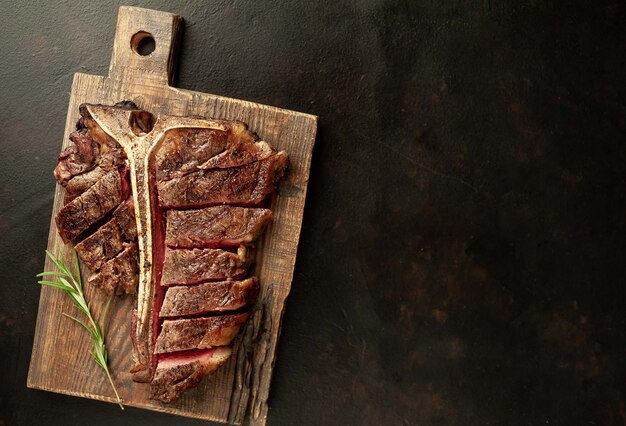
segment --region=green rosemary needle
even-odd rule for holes
[[[49,281],[44,279],[38,282],[39,284],[62,289],[70,298],[76,308],[87,318],[85,322],[73,316],[63,313],[64,316],[71,319],[79,324],[87,330],[91,336],[93,344],[93,349],[90,354],[98,365],[103,369],[106,374],[116,396],[117,402],[122,410],[124,409],[122,401],[112,380],[108,366],[108,356],[105,343],[104,332],[104,326],[109,307],[114,296],[110,297],[102,313],[102,327],[94,319],[84,295],[79,262],[76,251],[74,249],[74,259],[76,274],[76,278],[72,273],[67,265],[47,250],[46,251],[47,255],[57,267],[59,271],[43,272],[37,275],[38,278],[49,277],[54,277],[59,281]]]

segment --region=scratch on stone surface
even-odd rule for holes
[[[363,364],[366,358],[367,346],[367,341],[366,343],[365,339],[361,338],[362,346],[361,351],[361,355],[360,360],[361,364]]]
[[[465,186],[470,189],[476,193],[478,193],[478,189],[463,179],[451,174],[444,173],[429,167],[406,155],[396,150],[387,144],[381,143],[385,147],[395,154],[401,157],[420,168],[434,175],[441,177],[450,179],[455,181]]]
[[[412,164],[434,175],[444,178],[450,179],[455,181],[472,190],[473,192],[478,193],[478,189],[463,179],[451,174],[444,173],[430,167],[399,151],[395,149],[391,146],[383,142],[378,142],[378,145],[381,145],[400,157],[408,161]],[[369,140],[367,136],[363,134],[360,130],[356,129],[352,124],[348,124],[348,127],[362,139],[362,140],[372,144]]]
[[[345,329],[336,323],[335,322],[331,322],[332,325],[341,331],[345,333],[346,331]]]

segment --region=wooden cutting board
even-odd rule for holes
[[[188,391],[176,404],[164,405],[148,399],[148,385],[134,383],[129,373],[131,365],[130,316],[136,300],[132,297],[118,299],[111,312],[107,330],[107,341],[113,378],[126,405],[221,422],[265,425],[268,409],[267,402],[284,305],[290,289],[301,226],[312,153],[317,127],[317,117],[264,105],[171,87],[183,22],[181,17],[168,13],[124,6],[120,7],[109,73],[107,77],[78,73],[74,76],[62,148],[69,144],[68,138],[78,118],[78,106],[83,103],[112,104],[122,100],[133,100],[140,108],[156,114],[189,116],[194,115],[246,122],[250,129],[279,150],[287,150],[291,161],[290,171],[273,202],[274,220],[258,244],[255,272],[262,285],[261,295],[253,316],[235,344],[233,355],[215,374],[204,379],[198,388]],[[75,313],[69,300],[59,289],[42,287],[27,387],[111,402],[115,403],[109,383],[89,355],[91,344],[88,334],[76,324],[62,316],[62,312]],[[47,249],[61,258],[70,259],[73,247],[62,243],[52,218]],[[87,296],[97,314],[106,297],[86,285]],[[62,205],[63,189],[57,185],[53,208],[53,218]],[[141,47],[152,36],[157,47],[148,56],[141,55]],[[47,259],[44,270],[54,270],[52,263]]]

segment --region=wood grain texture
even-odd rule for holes
[[[252,317],[235,344],[233,357],[212,376],[206,377],[199,387],[188,392],[175,404],[164,405],[148,399],[148,385],[132,383],[129,371],[131,366],[130,315],[136,301],[133,297],[120,298],[112,308],[107,334],[111,372],[126,405],[228,423],[264,425],[268,411],[267,401],[285,301],[289,294],[301,225],[312,153],[318,117],[244,101],[169,87],[175,68],[176,50],[179,43],[183,19],[171,14],[130,7],[120,7],[110,71],[107,77],[82,74],[75,74],[68,110],[63,147],[69,144],[68,137],[78,118],[78,106],[83,103],[112,104],[121,100],[132,100],[141,108],[156,114],[169,115],[194,115],[247,122],[251,130],[278,149],[288,151],[291,162],[290,171],[273,200],[274,221],[257,245],[256,274],[261,280],[261,293]],[[28,382],[28,387],[107,401],[114,402],[109,384],[102,373],[89,356],[90,340],[84,331],[60,314],[74,311],[67,297],[55,288],[42,287]],[[154,35],[157,49],[150,55],[143,57],[131,50],[131,37],[141,30]],[[51,219],[48,249],[59,256],[69,258],[72,247],[63,243],[58,235],[55,223]],[[97,314],[106,297],[87,286],[86,293]],[[57,186],[53,208],[53,217],[62,205],[63,189]],[[45,270],[53,270],[52,262],[46,261]]]

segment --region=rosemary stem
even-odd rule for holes
[[[105,371],[108,378],[116,396],[117,402],[121,409],[124,410],[124,407],[121,399],[117,391],[116,387],[113,382],[108,368],[106,368]]]
[[[59,281],[55,282],[47,280],[44,278],[37,282],[40,284],[62,289],[70,298],[79,312],[82,312],[87,319],[86,321],[64,313],[61,314],[79,324],[88,331],[91,336],[93,345],[93,350],[91,354],[96,363],[104,370],[113,389],[119,406],[123,410],[124,406],[113,381],[108,366],[108,354],[106,349],[104,331],[106,327],[106,321],[107,315],[113,296],[110,297],[101,315],[102,326],[94,319],[89,304],[85,298],[82,282],[79,259],[76,250],[74,250],[75,276],[71,271],[69,266],[46,250],[47,255],[57,267],[60,271],[44,272],[37,275],[37,277],[57,276]]]

